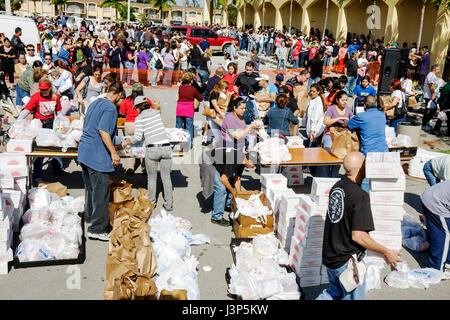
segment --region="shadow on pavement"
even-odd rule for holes
[[[422,213],[422,208],[421,204],[420,195],[415,194],[413,193],[405,192],[404,201],[406,203],[416,210],[417,212]]]

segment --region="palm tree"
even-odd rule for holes
[[[163,12],[165,12],[171,9],[172,5],[176,5],[176,0],[149,0],[149,2],[154,8],[158,8],[160,13],[160,17],[162,21],[163,19]]]
[[[325,18],[324,22],[323,35],[324,36],[326,35],[324,34],[326,29],[328,17],[329,7],[329,0],[326,0]]]
[[[67,0],[52,0],[51,3],[53,5],[55,5],[55,11],[58,15],[62,15],[63,10],[64,8],[67,4]]]
[[[246,17],[246,8],[247,4],[249,4],[253,3],[258,0],[236,0],[237,7],[239,7],[243,6],[244,10],[243,15],[243,23],[244,29],[246,25],[245,21]]]
[[[22,6],[23,0],[12,0],[10,3],[11,12],[13,12],[19,10],[20,10],[21,6]],[[1,1],[0,4],[0,10],[5,11],[6,9],[6,5],[5,1]]]
[[[101,7],[103,8],[110,7],[114,8],[116,13],[116,20],[118,20],[118,14],[121,9],[122,11],[125,6],[121,1],[117,0],[104,0],[100,6]]]

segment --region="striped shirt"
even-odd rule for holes
[[[145,146],[149,144],[158,144],[171,143],[168,135],[163,124],[161,116],[159,111],[154,109],[145,109],[135,120],[135,127],[134,136],[130,137],[131,142],[134,144],[141,141],[145,138]]]

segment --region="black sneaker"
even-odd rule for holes
[[[212,223],[222,226],[230,226],[229,220],[228,222],[226,219],[222,218],[219,220],[217,220],[211,219],[211,223]]]
[[[228,212],[232,212],[232,211],[231,207],[227,206],[224,208],[224,211]]]

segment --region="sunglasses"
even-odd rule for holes
[[[27,51],[35,51],[35,49],[27,49]]]

